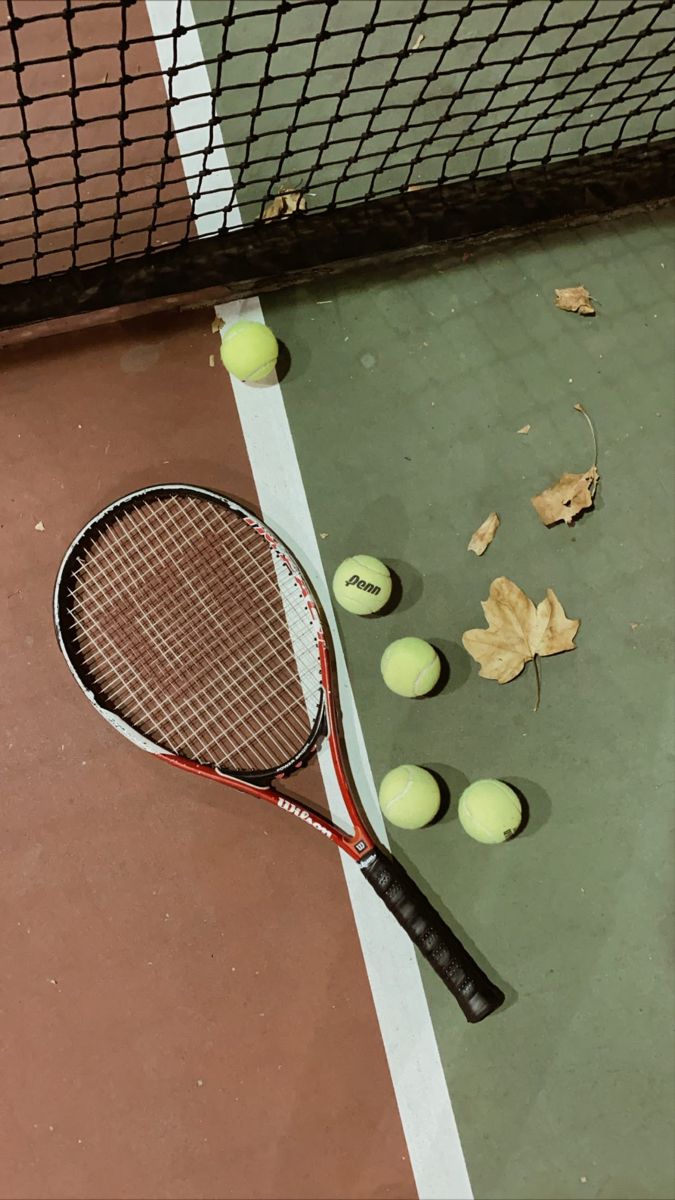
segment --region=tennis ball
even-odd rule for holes
[[[381,782],[379,790],[379,801],[381,809],[388,821],[399,828],[410,829],[419,829],[426,825],[437,815],[440,805],[440,791],[437,781],[430,772],[418,766],[412,765],[402,765],[388,772]]]
[[[424,640],[414,637],[405,637],[391,643],[385,650],[381,660],[381,671],[384,681],[388,688],[400,696],[409,697],[419,697],[429,692],[436,684],[440,676],[441,664],[436,650]]]
[[[388,601],[391,595],[392,583],[389,571],[385,564],[373,557],[365,555],[357,555],[346,559],[337,567],[333,579],[333,593],[339,604],[349,612],[361,615],[371,614],[380,610]]]
[[[517,832],[522,820],[522,809],[520,799],[510,787],[498,780],[486,779],[474,782],[466,788],[459,800],[458,811],[459,820],[466,833],[476,841],[486,844],[496,844],[508,840]]]
[[[257,382],[266,377],[276,365],[279,349],[277,340],[273,332],[265,325],[255,321],[243,320],[235,323],[223,332],[220,351],[221,360],[229,372],[243,382]]]

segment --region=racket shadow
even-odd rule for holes
[[[481,952],[479,947],[468,934],[466,928],[459,922],[455,913],[451,911],[443,900],[420,874],[413,860],[397,845],[394,850],[395,858],[403,867],[416,884],[425,894],[443,920],[451,927],[466,949],[478,965],[504,993],[505,1000],[494,1016],[502,1014],[518,1002],[519,994]]]
[[[279,778],[276,782],[281,796],[302,807],[311,809],[331,820],[331,814],[323,783],[323,779],[318,755],[314,755],[304,768],[291,776]],[[210,787],[200,790],[199,802],[207,805],[214,810],[226,814],[230,804],[234,806],[249,804],[259,812],[261,821],[274,822],[274,826],[270,825],[272,832],[278,821],[286,828],[290,823],[283,820],[284,814],[276,811],[271,813],[268,805],[255,795],[244,795],[235,786],[228,786],[225,781],[218,790]],[[303,837],[309,837],[309,833],[298,824],[297,829]],[[319,840],[312,837],[311,841],[316,845],[321,844]]]

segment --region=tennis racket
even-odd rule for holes
[[[341,733],[332,678],[329,646],[317,600],[302,570],[277,536],[256,516],[229,498],[197,487],[164,484],[137,491],[113,503],[88,523],[67,551],[56,581],[54,608],[58,641],[73,675],[99,713],[134,744],[170,764],[259,797],[306,824],[349,855],[454,996],[469,1022],[478,1022],[495,1010],[504,999],[402,868],[377,845],[358,806],[341,748]],[[277,791],[276,783],[306,765],[327,735],[334,769],[354,831],[346,832],[318,811]]]

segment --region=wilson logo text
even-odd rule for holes
[[[332,839],[332,833],[319,822],[306,810],[281,796],[277,801],[277,806],[286,811],[291,813],[303,821],[309,824],[330,839]]]

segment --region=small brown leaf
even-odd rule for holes
[[[518,434],[526,435],[530,432],[531,428],[531,424],[526,424],[517,431]]]
[[[598,479],[597,467],[593,465],[588,471],[582,474],[564,473],[557,482],[532,498],[531,502],[542,522],[548,527],[561,521],[571,525],[575,517],[584,510],[592,507]]]
[[[577,313],[581,315],[596,315],[588,289],[582,286],[569,288],[555,289],[555,305],[563,310]]]
[[[481,602],[488,628],[465,631],[462,640],[465,649],[480,665],[480,676],[502,683],[509,682],[521,673],[526,663],[538,656],[549,656],[575,649],[574,640],[581,621],[568,619],[555,593],[548,588],[546,598],[536,608],[531,600],[514,582],[501,576],[491,584],[488,600]]]
[[[473,552],[478,556],[482,555],[494,539],[497,530],[500,524],[500,520],[497,512],[492,512],[483,522],[477,530],[473,534],[466,549]]]
[[[305,211],[307,207],[306,200],[302,192],[291,189],[282,189],[279,194],[266,204],[263,213],[263,220],[269,220],[279,218],[284,218],[298,211]]]

